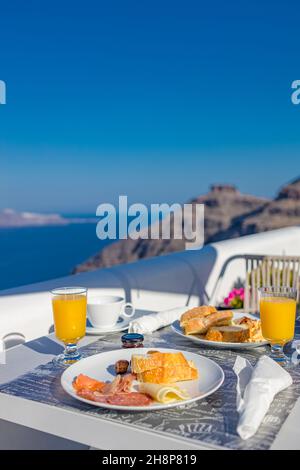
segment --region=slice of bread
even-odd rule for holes
[[[215,307],[211,306],[198,306],[200,307],[196,307],[189,310],[183,314],[182,315],[180,319],[180,323],[181,327],[190,320],[194,318],[199,318],[207,316],[217,311]]]
[[[227,326],[216,326],[209,328],[209,329],[205,337],[205,339],[212,341],[217,341],[237,343],[238,342],[244,342],[248,340],[250,336],[250,330],[247,325],[241,324],[243,325]]]
[[[197,379],[199,375],[197,368],[193,367],[192,368],[190,364],[186,366],[183,365],[175,367],[160,367],[153,370],[148,370],[136,375],[139,382],[143,382],[161,384],[168,384],[178,382],[178,381],[193,380]]]
[[[213,326],[218,326],[229,325],[231,322],[233,317],[233,313],[229,310],[222,311],[216,312],[204,317],[192,318],[182,326],[186,335],[199,334],[204,334]]]
[[[170,353],[152,352],[151,354],[143,355],[133,354],[131,361],[131,369],[133,373],[139,374],[148,371],[154,370],[158,368],[171,367],[178,367],[183,366],[188,367],[188,362],[184,356],[181,352],[175,353]]]

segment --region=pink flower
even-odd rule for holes
[[[244,294],[245,296],[244,288],[242,287],[240,288],[234,288],[224,300],[224,303],[226,306],[231,305],[229,306],[235,305],[236,307],[237,302],[239,303],[244,301]]]

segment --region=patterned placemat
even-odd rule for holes
[[[186,339],[175,335],[169,327],[145,337],[144,346],[153,348],[166,347],[190,351],[201,354],[214,360],[223,368],[225,375],[225,381],[221,388],[212,395],[200,401],[187,405],[182,405],[176,408],[152,412],[126,412],[110,411],[92,406],[76,400],[66,394],[60,384],[61,368],[52,362],[38,367],[32,371],[0,387],[1,393],[12,395],[70,410],[76,411],[84,415],[100,416],[105,419],[167,435],[177,436],[206,444],[226,447],[232,449],[268,449],[271,445],[287,417],[290,413],[297,399],[300,395],[300,366],[292,370],[293,385],[276,396],[265,418],[256,435],[246,441],[241,440],[236,432],[238,417],[236,409],[236,377],[232,369],[237,353],[245,357],[254,365],[261,355],[269,353],[269,347],[263,347],[249,350],[222,350],[202,348]],[[83,349],[86,355],[91,355],[120,347],[120,333],[96,341]],[[298,324],[296,338],[300,339]]]

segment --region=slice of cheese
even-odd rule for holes
[[[177,386],[169,385],[165,385],[149,383],[141,383],[139,387],[139,391],[148,395],[158,402],[161,403],[166,404],[181,400],[186,400],[190,398],[190,395],[184,390]]]

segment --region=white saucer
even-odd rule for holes
[[[109,333],[120,332],[125,330],[128,329],[129,324],[131,320],[131,318],[125,319],[127,318],[119,317],[118,321],[115,326],[101,328],[97,328],[92,326],[88,320],[86,328],[86,333],[90,335],[100,335],[104,333]]]

